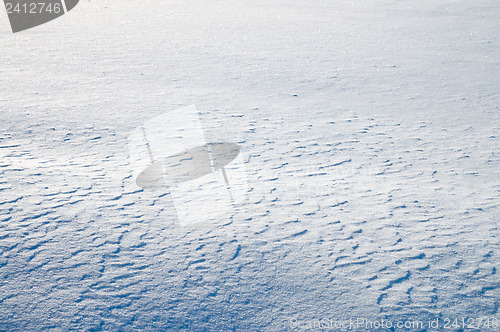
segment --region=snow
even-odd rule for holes
[[[362,318],[395,322],[440,319],[440,331],[446,319],[499,319],[500,280],[498,276],[500,197],[499,131],[500,127],[499,60],[500,4],[495,0],[356,1],[134,1],[81,1],[71,12],[47,24],[13,35],[4,9],[0,9],[0,331],[61,330],[283,331],[298,330],[314,319],[348,320]],[[184,227],[179,226],[171,193],[137,189],[129,160],[128,137],[134,129],[161,114],[194,105],[200,114],[206,140],[234,142],[240,146],[250,188],[247,200],[236,205],[230,218]],[[479,330],[498,330],[490,326]]]

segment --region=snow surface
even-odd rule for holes
[[[182,1],[83,0],[68,15],[36,28],[12,35],[4,9],[0,9],[0,330],[15,331],[62,330],[123,331],[153,330],[186,331],[294,331],[294,322],[325,318],[337,320],[353,318],[398,321],[489,317],[499,319],[500,120],[499,73],[500,2],[494,0],[350,1],[286,1],[282,0]],[[201,225],[179,227],[169,193],[136,190],[128,159],[127,138],[132,130],[155,116],[190,105],[197,105],[208,140],[234,142],[240,144],[250,186],[247,201],[238,205],[231,218]]]

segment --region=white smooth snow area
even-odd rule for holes
[[[184,0],[82,0],[71,12],[46,24],[13,34],[2,3],[0,18],[0,331],[498,331],[500,322],[499,233],[500,207],[500,3],[495,0],[356,0],[352,1],[244,0],[198,1]],[[230,214],[204,222],[180,224],[173,198],[197,197],[200,206],[192,213],[211,215],[218,206],[191,181],[184,191],[137,188],[129,156],[128,138],[135,129],[163,114],[194,106],[199,113],[207,142],[231,142],[239,145],[248,183],[245,200],[233,203]]]

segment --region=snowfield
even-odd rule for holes
[[[500,207],[500,2],[493,0],[395,0],[313,1],[283,0],[183,1],[82,0],[70,13],[41,26],[13,35],[3,6],[0,12],[0,331],[290,331],[307,330],[356,331],[470,331],[498,331],[500,322],[499,233]],[[246,200],[237,204],[228,218],[180,227],[170,192],[137,188],[126,141],[132,131],[154,117],[195,104],[208,141],[230,141],[240,145],[249,186]],[[387,325],[339,325],[334,323],[360,319]]]

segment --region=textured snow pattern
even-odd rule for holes
[[[12,34],[5,11],[0,12],[0,330],[15,331],[66,330],[91,331],[291,331],[290,319],[357,318],[425,321],[436,318],[499,318],[500,129],[499,64],[500,2],[491,0],[461,1],[428,0],[422,1],[161,1],[82,1],[70,14],[29,31]],[[236,205],[231,218],[180,228],[170,193],[137,189],[129,161],[127,139],[132,131],[155,116],[190,105],[199,109],[207,141],[231,141],[240,145],[249,184],[248,199]]]

